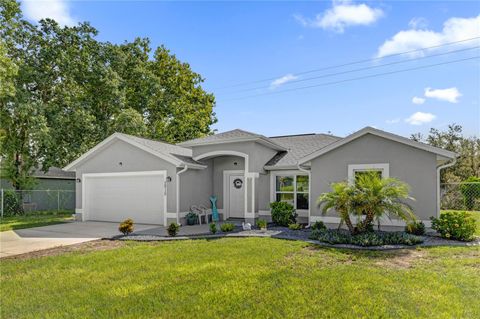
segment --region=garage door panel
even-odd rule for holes
[[[165,203],[164,174],[160,175],[147,175],[141,174],[137,175],[131,174],[126,176],[119,173],[119,175],[97,176],[88,177],[85,182],[87,218],[91,220],[108,221],[119,222],[127,218],[132,218],[135,222],[144,223],[163,224],[164,208]]]

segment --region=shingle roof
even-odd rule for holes
[[[153,150],[159,152],[167,154],[172,154],[186,156],[192,156],[192,151],[191,149],[168,143],[149,139],[139,137],[122,133],[116,133],[121,135]]]
[[[235,142],[252,141],[256,141],[277,150],[284,150],[284,148],[271,139],[263,135],[258,134],[246,131],[239,129],[235,129],[230,131],[224,132],[195,139],[180,143],[177,145],[184,146],[193,146],[213,144],[217,144]]]
[[[178,159],[184,163],[187,164],[206,165],[198,161],[195,161],[192,157],[192,151],[191,149],[168,143],[139,137],[121,133],[118,133],[123,136],[151,149],[157,152],[172,156]]]
[[[35,170],[32,176],[38,178],[46,178],[65,179],[75,179],[75,172],[66,171],[60,168],[56,167],[50,167],[47,172],[44,172],[40,169]]]
[[[287,151],[277,153],[265,166],[281,167],[282,166],[297,166],[298,160],[330,144],[342,138],[325,134],[304,134],[302,135],[295,135],[287,136],[271,137],[269,138],[287,149]]]

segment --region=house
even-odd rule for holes
[[[81,220],[120,221],[126,218],[132,218],[139,223],[166,224],[174,221],[182,222],[191,205],[205,205],[210,207],[209,196],[216,195],[218,211],[224,219],[235,218],[250,220],[257,218],[270,219],[269,203],[275,201],[287,201],[295,206],[301,222],[312,222],[320,220],[330,223],[338,223],[339,219],[333,213],[323,217],[316,204],[317,196],[330,190],[330,183],[343,180],[353,180],[357,171],[376,170],[384,176],[396,177],[411,185],[411,195],[417,200],[411,203],[417,216],[429,226],[429,217],[439,215],[439,175],[442,168],[453,165],[455,158],[455,153],[421,143],[370,127],[366,127],[344,138],[323,134],[311,134],[269,137],[237,129],[173,145],[119,133],[115,133],[67,166],[65,170],[76,172],[76,214]],[[403,225],[401,221],[387,219],[381,224],[397,226]]]
[[[31,175],[34,179],[33,187],[27,191],[23,191],[22,201],[23,209],[26,211],[34,210],[35,211],[42,211],[62,209],[63,210],[74,210],[75,206],[75,172],[65,171],[57,167],[51,167],[45,172],[40,169],[35,169]],[[13,190],[14,188],[9,180],[5,178],[0,178],[0,189],[7,190]]]

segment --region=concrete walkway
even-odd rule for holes
[[[118,227],[118,223],[100,222],[75,222],[39,227],[0,232],[0,258],[10,256],[17,255],[39,250],[91,241],[103,238],[108,238],[119,235]],[[149,225],[135,224],[135,231],[142,231],[159,227],[154,225]]]

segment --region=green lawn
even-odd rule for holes
[[[44,226],[54,224],[62,223],[73,219],[72,212],[61,212],[50,212],[28,213],[25,215],[0,218],[0,232],[3,231],[19,229],[35,227]]]
[[[415,249],[390,252],[367,252],[321,248],[300,242],[263,238],[203,240],[154,243],[128,243],[123,247],[105,251],[66,253],[62,255],[23,260],[1,260],[0,299],[2,318],[437,318],[480,318],[480,247]]]

